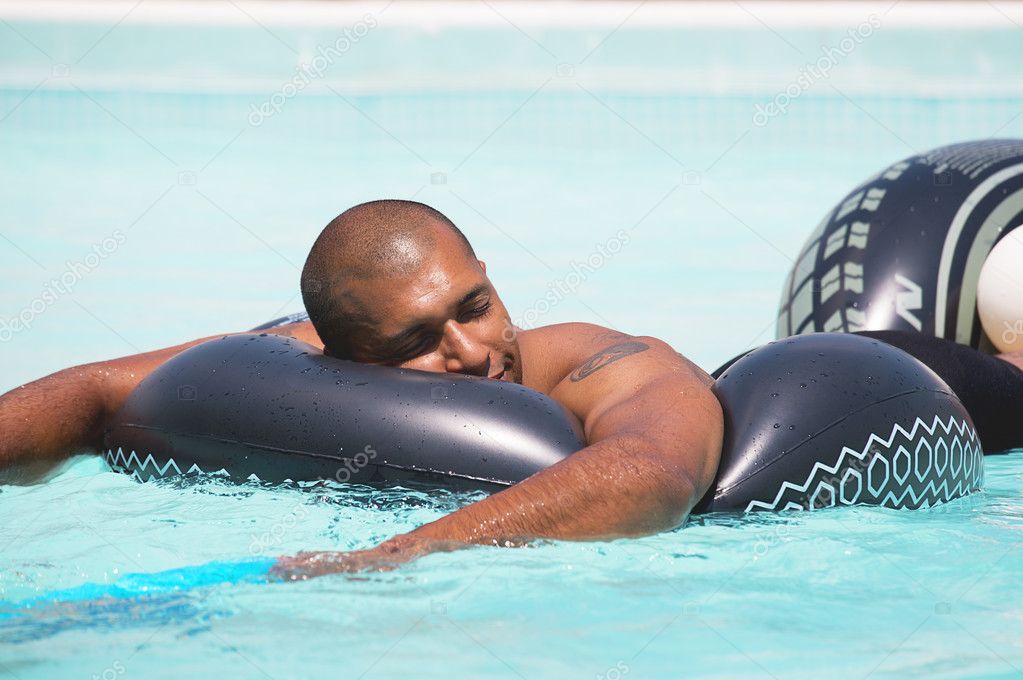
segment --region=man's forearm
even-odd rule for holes
[[[507,544],[538,537],[574,540],[589,540],[644,535],[670,529],[680,525],[705,489],[697,489],[688,474],[668,456],[651,448],[651,442],[642,437],[623,435],[603,440],[511,487],[407,534],[407,540],[446,541],[465,544]]]
[[[0,396],[0,482],[29,481],[54,463],[75,453],[99,451],[107,421],[141,380],[166,361],[181,352],[203,342],[233,334],[229,333],[202,338],[171,347],[67,369],[20,387]],[[318,347],[323,347],[310,323],[305,322],[268,330],[268,334],[289,335]]]
[[[534,538],[553,538],[565,540],[595,540],[644,535],[680,526],[705,489],[695,483],[676,457],[654,449],[647,438],[621,434],[607,438],[509,488],[405,534],[393,537],[373,549],[346,553],[326,552],[305,553],[279,559],[270,573],[272,577],[293,580],[346,571],[386,569],[433,552],[459,549],[471,544],[513,546]]]

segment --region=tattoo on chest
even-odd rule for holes
[[[598,352],[589,358],[569,375],[572,382],[577,382],[582,380],[608,365],[628,356],[645,351],[650,348],[647,344],[637,341],[627,341],[610,346]]]

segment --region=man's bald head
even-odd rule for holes
[[[396,277],[406,277],[417,271],[430,259],[445,231],[454,234],[468,256],[475,259],[473,249],[462,232],[442,213],[422,203],[400,200],[382,200],[360,204],[342,213],[327,225],[314,243],[303,268],[301,286],[305,308],[327,351],[333,355],[343,357],[348,355],[348,338],[355,330],[371,326],[371,311],[351,291],[351,282]]]

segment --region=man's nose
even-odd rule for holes
[[[442,349],[446,364],[444,369],[448,372],[459,373],[482,376],[487,376],[490,366],[489,347],[475,339],[463,326],[452,320],[445,324]]]

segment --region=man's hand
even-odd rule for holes
[[[367,551],[344,553],[310,553],[282,560],[275,572],[293,579],[329,573],[388,568],[432,552],[477,544],[507,546],[538,538],[573,540],[597,540],[650,534],[680,526],[716,476],[723,435],[723,417],[719,403],[711,391],[712,378],[661,341],[647,337],[630,337],[588,325],[572,324],[577,336],[556,346],[581,345],[589,353],[559,373],[550,394],[582,420],[588,446],[564,460],[507,489]]]
[[[335,573],[378,572],[391,571],[400,565],[429,553],[450,551],[465,547],[465,545],[447,541],[422,541],[409,534],[404,534],[391,539],[372,549],[346,552],[302,552],[293,557],[281,557],[270,572],[271,578],[294,581]]]

